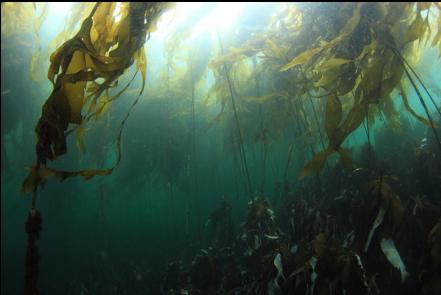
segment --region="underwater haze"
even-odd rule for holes
[[[441,6],[439,2],[397,3],[238,3],[85,2],[1,2],[1,294],[167,294],[172,295],[251,294],[441,294]]]

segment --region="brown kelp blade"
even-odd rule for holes
[[[71,39],[67,41],[52,54],[50,59],[51,63],[48,73],[48,77],[54,84],[54,88],[50,96],[43,106],[43,111],[36,128],[38,140],[36,147],[37,163],[31,170],[22,187],[22,191],[33,191],[49,177],[54,176],[62,180],[74,176],[82,176],[87,180],[96,175],[109,175],[120,161],[120,153],[121,131],[133,105],[137,103],[145,84],[146,66],[147,62],[143,48],[147,34],[153,31],[158,17],[169,5],[162,3],[122,3],[119,9],[121,18],[112,17],[117,9],[114,3],[101,3],[96,4],[88,17],[84,20],[78,33]],[[120,96],[122,92],[111,98],[105,97],[105,101],[97,101],[103,93],[115,85],[119,78],[135,61],[142,78],[142,89],[120,126],[120,132],[117,140],[118,160],[112,168],[99,170],[95,169],[67,172],[46,167],[47,160],[54,160],[67,152],[66,136],[71,132],[65,132],[70,124],[81,125],[93,118],[99,118],[110,102]],[[78,140],[80,148],[84,149],[81,138],[85,135],[81,133]],[[86,92],[88,83],[93,83],[93,91]],[[98,79],[102,79],[103,83],[97,83]]]
[[[333,149],[328,148],[315,155],[315,156],[301,171],[299,176],[299,180],[301,180],[307,176],[311,175],[311,174],[320,172],[320,171],[323,167],[328,157],[335,152]]]

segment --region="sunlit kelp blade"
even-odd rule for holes
[[[88,121],[104,111],[104,105],[96,102],[107,89],[112,86],[125,70],[131,66],[135,60],[142,77],[142,87],[140,95],[144,86],[146,62],[143,47],[147,34],[151,32],[154,24],[167,5],[151,3],[142,4],[130,3],[119,4],[111,3],[97,3],[88,18],[83,21],[79,31],[73,38],[67,41],[51,55],[51,63],[48,73],[48,77],[54,84],[54,90],[44,105],[42,116],[37,125],[36,129],[38,140],[36,151],[37,155],[37,171],[40,165],[46,165],[47,160],[53,160],[67,152],[66,139],[66,131],[69,124],[85,124],[84,119]],[[63,179],[72,176],[81,175],[88,179],[96,175],[108,175],[119,162],[119,156],[113,168],[101,170],[88,170],[81,172],[61,173]],[[99,78],[103,79],[103,83],[95,84],[96,88],[92,93],[85,95],[87,83],[95,81]],[[84,106],[91,101],[100,108],[97,113],[93,108],[88,109],[89,113],[84,113]],[[117,8],[121,16],[118,20],[113,16]],[[118,155],[120,152],[121,132],[119,132],[118,142]],[[37,181],[33,185],[33,191],[39,184],[39,178],[31,177]],[[79,146],[84,149],[81,143],[82,132],[79,136]],[[30,186],[26,185],[22,190],[28,192]]]

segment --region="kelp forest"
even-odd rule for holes
[[[441,2],[273,3],[56,2],[1,2],[1,294],[165,294],[169,295],[396,294],[441,295]]]

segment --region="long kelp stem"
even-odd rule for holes
[[[312,111],[313,111],[314,119],[315,119],[319,135],[321,144],[323,149],[325,149],[325,147],[323,137],[320,126],[320,124],[316,110],[314,104],[312,100],[312,97],[308,90],[307,92],[308,98],[310,102]],[[300,67],[301,71],[303,74],[304,79],[307,80],[302,67]]]
[[[198,168],[196,148],[196,130],[195,107],[195,85],[193,69],[193,61],[191,55],[189,57],[190,74],[191,96],[191,107],[192,125],[191,123],[192,129],[192,150],[193,184],[194,188],[193,192],[194,196],[193,196],[195,204],[196,211],[197,225],[198,230],[197,231],[199,240],[201,237],[201,231],[200,227],[201,223],[201,213],[198,195],[199,192],[198,187]]]
[[[304,131],[306,131],[308,130],[308,126],[311,126],[311,124],[306,115],[306,113],[302,102],[301,101],[297,102],[299,103],[300,109],[304,115],[305,116],[301,116],[303,119],[305,128]],[[317,174],[316,172],[317,188],[319,189],[319,193],[321,197],[322,192],[322,188],[320,175],[319,171]],[[310,147],[312,158],[314,158],[317,154],[314,148],[312,143],[309,145]],[[310,138],[312,138],[312,135],[309,131],[308,133]]]
[[[308,98],[310,102],[314,117],[317,127],[319,135],[320,140],[323,150],[325,149],[325,146],[323,137],[322,132],[320,127],[320,123],[318,117],[317,112],[312,99],[312,96],[309,91],[306,91]],[[304,81],[305,80],[307,80],[306,76],[303,70],[301,66],[300,68],[302,69],[301,71],[303,74]],[[328,171],[330,171],[330,168],[327,160],[325,164]]]
[[[311,106],[314,116],[318,130],[321,144],[323,149],[325,149],[325,147],[323,137],[320,126],[320,124],[316,110],[313,102],[311,97],[310,96],[308,97],[310,102]]]
[[[434,134],[436,140],[441,152],[441,142],[438,135],[434,125],[433,121],[426,104],[417,86],[409,72],[406,66],[406,62],[408,64],[404,58],[396,47],[390,44],[386,43],[386,44],[391,51],[399,58],[402,66],[405,72],[415,91],[416,92],[421,104],[422,105],[427,116],[432,130]],[[428,92],[424,85],[423,85],[421,80],[419,80],[423,87],[429,95],[430,98],[432,99],[431,95]],[[433,100],[431,101],[435,104],[435,108],[438,110],[434,101]],[[416,75],[415,71],[414,74]],[[411,68],[410,65],[409,68]]]
[[[36,210],[36,199],[37,193],[34,189],[32,201],[32,206],[27,218],[25,225],[25,230],[28,236],[27,245],[26,255],[25,274],[25,278],[24,295],[34,295],[38,294],[37,283],[38,282],[39,264],[40,259],[38,247],[37,247],[36,243],[39,239],[42,226],[42,218],[40,212]]]
[[[292,153],[294,145],[294,143],[292,143],[289,148],[287,161],[285,167],[284,173],[283,175],[283,179],[285,180],[287,179],[287,175],[288,171],[292,158]]]
[[[420,101],[420,102],[424,109],[429,121],[436,140],[441,152],[441,142],[437,132],[431,116],[427,106],[421,94],[409,72],[403,60],[403,58],[400,59],[400,60],[404,70],[414,89]],[[396,55],[400,56],[400,54],[397,50],[393,49],[392,49]]]
[[[176,216],[177,217],[175,204],[176,204],[174,196],[173,187],[173,181],[169,181],[168,184],[170,199],[171,208],[171,212],[172,218],[171,216],[173,234],[175,239],[179,238],[178,237],[177,222]]]
[[[232,106],[234,114],[239,140],[240,151],[243,162],[245,172],[247,180],[248,190],[249,196],[251,200],[252,198],[252,190],[251,181],[247,164],[246,158],[246,154],[244,149],[243,140],[238,117],[237,112],[234,95],[231,82],[227,68],[226,64],[224,61],[223,65],[225,76],[226,77],[229,90],[231,99]],[[220,49],[222,56],[224,53],[224,51],[221,39],[219,32],[217,32],[218,41],[219,41]]]
[[[267,140],[264,126],[264,122],[263,107],[261,103],[259,106],[259,110],[258,115],[259,113],[260,131],[260,136],[262,152],[262,170],[261,177],[260,192],[262,193],[264,192],[265,178],[266,167],[267,153]],[[259,81],[260,75],[256,75],[254,78],[256,90],[256,96],[259,97],[261,96],[260,85]],[[252,60],[254,68],[255,70],[257,67],[257,61],[255,55]]]
[[[435,108],[440,116],[441,116],[441,112],[436,103],[434,99],[423,82],[422,81],[419,76],[413,68],[401,54],[399,51],[394,48],[391,48],[400,59],[402,63],[404,68],[406,64],[407,66],[415,76],[429,97]]]
[[[369,104],[366,109],[366,113],[365,118],[366,116],[366,122],[363,122],[363,126],[367,137],[368,151],[368,171],[372,170],[371,169],[371,143],[370,136],[369,117]]]
[[[321,130],[319,121],[317,113],[313,102],[311,97],[308,92],[309,99],[314,116],[319,134],[321,144],[323,149],[325,149],[325,147],[322,132]],[[327,160],[325,164],[328,171],[330,171],[330,168]]]

